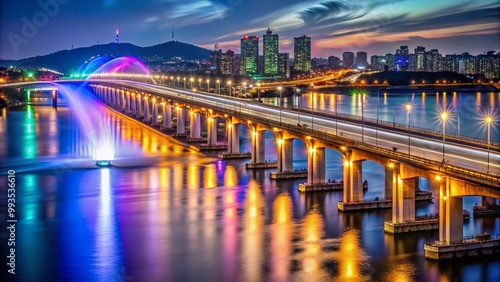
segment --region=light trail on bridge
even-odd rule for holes
[[[365,124],[363,126],[354,122],[338,121],[333,118],[329,119],[314,114],[299,112],[238,98],[219,95],[202,92],[195,92],[139,82],[123,80],[97,80],[86,82],[109,83],[128,88],[133,88],[138,91],[146,92],[171,99],[179,98],[188,99],[206,104],[207,108],[213,106],[237,113],[242,113],[260,118],[265,118],[276,121],[281,115],[281,122],[285,124],[296,125],[299,120],[310,128],[322,132],[342,136],[360,143],[364,136],[364,143],[392,150],[393,146],[403,152],[408,146],[408,135],[394,131]],[[485,173],[487,154],[486,149],[456,143],[448,140],[445,145],[445,158],[444,163],[471,170]],[[442,149],[443,143],[430,138],[415,135],[411,135],[411,155],[425,158],[432,161],[443,162]],[[490,151],[490,167],[489,174],[498,176],[500,172],[500,154],[495,151]],[[54,84],[67,82],[36,82],[35,84]],[[29,82],[27,83],[10,84],[10,86],[21,86],[35,83]]]
[[[152,93],[160,96],[164,94],[169,98],[175,99],[175,97],[191,99],[194,101],[206,103],[207,107],[214,106],[262,118],[278,121],[280,114],[282,123],[296,125],[299,119],[312,129],[327,133],[334,134],[337,126],[338,134],[361,143],[363,134],[366,143],[388,149],[395,147],[401,150],[408,148],[408,135],[378,127],[378,138],[375,137],[377,128],[369,125],[364,125],[364,135],[362,132],[362,125],[351,122],[338,121],[307,113],[300,113],[282,108],[267,105],[238,98],[233,98],[200,92],[194,92],[160,86],[128,81],[109,81],[125,87],[132,87],[140,91]],[[445,145],[445,163],[471,170],[486,172],[487,162],[487,153],[485,149],[459,144],[448,141]],[[442,149],[443,143],[426,137],[411,135],[411,154],[434,161],[443,162]],[[490,174],[495,175],[500,174],[500,154],[494,151],[490,151]]]

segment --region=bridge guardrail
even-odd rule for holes
[[[368,123],[382,125],[386,127],[390,127],[403,130],[408,131],[408,125],[397,123],[390,122],[378,119],[369,118],[365,117],[363,118],[359,116],[342,113],[337,113],[324,110],[313,109],[305,107],[293,108],[288,108],[288,109],[300,111],[306,111],[311,114],[314,113],[321,113],[321,115],[348,120],[359,122],[363,121]],[[454,134],[455,133],[446,133],[446,139],[449,140],[465,142],[471,142],[483,146],[487,147],[487,140],[485,139],[471,136]],[[430,129],[416,126],[410,126],[410,130],[413,134],[418,133],[434,136],[432,137],[441,137],[443,136],[442,132],[435,131]],[[490,140],[490,149],[500,150],[500,141],[494,140]]]

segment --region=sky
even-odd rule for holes
[[[240,53],[240,38],[244,35],[263,35],[268,27],[280,36],[280,52],[289,52],[293,58],[293,38],[304,34],[312,38],[312,57],[340,56],[345,51],[366,51],[368,56],[392,53],[402,45],[408,45],[411,51],[418,46],[423,46],[427,49],[438,49],[441,54],[450,54],[467,52],[476,55],[489,51],[500,51],[500,0],[324,0],[320,1],[296,0],[75,0],[0,0],[0,59],[17,59],[52,53],[61,50],[114,42],[116,27],[120,29],[120,42],[126,42],[145,47],[170,41],[173,28],[176,40],[211,49],[217,42],[223,51],[230,49]]]

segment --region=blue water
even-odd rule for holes
[[[117,152],[120,166],[102,169],[93,168],[86,159],[87,144],[71,110],[62,106],[56,111],[49,107],[39,106],[0,113],[0,154],[2,172],[0,178],[0,220],[3,225],[7,221],[6,206],[7,169],[15,169],[17,182],[16,277],[6,276],[13,281],[325,281],[500,281],[500,260],[468,261],[454,263],[429,261],[424,258],[423,243],[438,239],[438,232],[426,232],[396,237],[383,232],[383,222],[391,219],[391,210],[384,210],[356,213],[342,213],[337,210],[337,202],[342,199],[342,192],[303,194],[296,191],[300,180],[275,182],[268,179],[270,170],[245,170],[243,161],[224,161],[197,153],[168,137],[164,137],[110,111],[104,113],[113,131],[118,133],[120,146],[134,149]],[[363,165],[363,176],[370,184],[364,198],[383,197],[383,166],[367,160]],[[464,236],[485,232],[500,234],[500,219],[473,219],[464,224]],[[342,176],[342,162],[339,154],[327,148],[327,178],[339,180]],[[295,144],[295,168],[306,168],[305,144],[298,140]],[[437,203],[417,203],[417,214],[438,212]],[[266,159],[276,159],[273,135],[267,137]],[[464,208],[471,210],[473,205],[480,202],[480,197],[464,197]],[[2,239],[2,277],[5,273],[7,246]],[[349,96],[343,96],[342,110],[352,114],[355,108],[348,105]],[[388,98],[388,108],[406,98],[407,94]],[[241,139],[242,151],[249,151],[249,142]],[[319,216],[308,215],[313,206],[317,206]],[[281,202],[277,200],[284,192],[289,201]],[[430,189],[426,181],[421,179],[421,189]],[[493,105],[498,106],[498,95],[494,93]],[[289,218],[285,223],[278,223],[277,219]],[[464,99],[456,101],[469,101],[465,94],[459,94]],[[134,153],[134,158],[119,158]],[[248,134],[242,127],[241,138]]]

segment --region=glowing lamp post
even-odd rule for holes
[[[198,80],[198,89],[201,90],[201,80],[202,82],[201,78],[199,79]]]
[[[186,78],[185,77],[183,78],[184,84],[184,89],[186,89]]]
[[[220,94],[220,80],[218,80],[216,81],[218,86],[217,89],[219,96]]]
[[[405,106],[405,108],[408,114],[408,154],[410,155],[411,137],[410,123],[411,119],[410,118],[410,114],[412,109],[412,105],[411,103],[407,103]]]
[[[208,78],[206,82],[207,82],[207,91],[205,92],[209,92],[210,84],[209,86],[210,81]]]
[[[490,163],[490,136],[491,124],[492,124],[494,120],[492,116],[486,116],[484,119],[485,124],[486,122],[487,128],[487,173],[489,173]]]
[[[231,83],[233,82],[229,81],[228,80],[229,90],[229,96],[232,96],[232,88]]]
[[[246,97],[246,87],[247,83],[245,82],[243,82],[244,90],[244,97]]]
[[[193,84],[194,78],[190,78],[190,82],[189,86],[191,86],[188,88],[193,88]]]
[[[443,162],[444,164],[445,156],[445,144],[446,136],[445,132],[446,126],[446,122],[449,116],[449,115],[448,111],[443,111],[442,113],[441,111],[440,117],[442,121],[443,129],[443,145],[442,150],[443,158]]]

